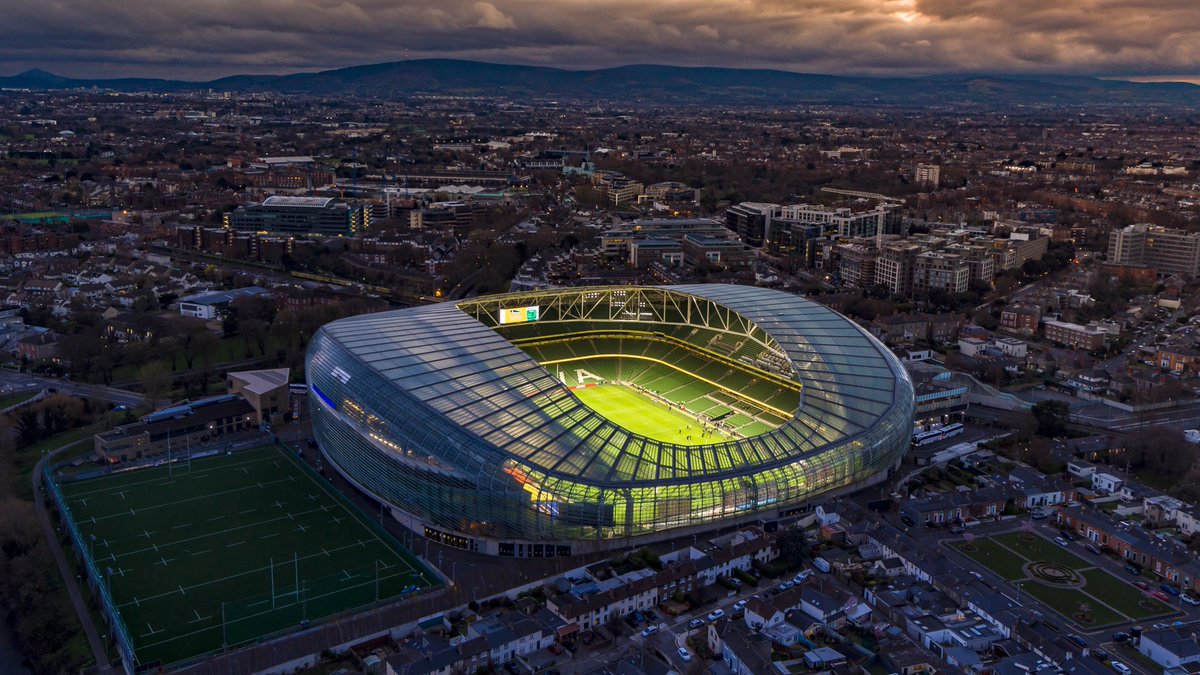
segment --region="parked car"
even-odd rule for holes
[[[746,606],[748,601],[746,600],[740,600],[732,606],[732,612],[739,612],[743,610]]]
[[[688,629],[695,629],[701,627],[705,625],[704,619],[698,618],[694,618],[688,622]]]
[[[1133,583],[1135,586],[1144,591],[1149,591],[1150,589],[1149,583],[1140,580]]]
[[[1112,634],[1111,638],[1113,642],[1117,643],[1121,643],[1129,641],[1131,637],[1128,633],[1121,631],[1117,631]]]
[[[1101,552],[1101,550],[1093,544],[1085,544],[1085,550],[1091,553],[1099,555]]]
[[[1076,541],[1077,539],[1076,535],[1071,532],[1067,530],[1063,530],[1059,532],[1061,536],[1069,541]]]
[[[959,525],[955,525],[950,527],[948,531],[952,534],[960,534],[965,531],[963,527]]]
[[[1087,646],[1086,640],[1081,636],[1077,634],[1071,634],[1067,636],[1070,641],[1082,647]]]
[[[707,621],[711,623],[716,621],[724,616],[724,611],[720,609],[716,609],[711,612],[707,616]]]
[[[657,632],[657,626],[651,624],[641,631],[641,635],[643,638],[647,638]]]
[[[1189,594],[1182,594],[1181,599],[1184,603],[1195,606],[1200,605],[1200,600]]]
[[[1031,518],[1035,520],[1043,520],[1048,518],[1048,513],[1038,510],[1040,511],[1035,511],[1031,514]]]
[[[906,515],[905,516],[901,516],[900,520],[906,525],[910,526],[915,526],[915,521],[911,518]]]
[[[692,657],[688,649],[684,647],[679,647],[677,651],[679,657],[682,662],[686,663],[690,663]]]
[[[1165,603],[1169,603],[1171,599],[1171,596],[1161,591],[1153,591],[1152,596],[1160,601]]]
[[[1172,584],[1164,583],[1160,585],[1161,590],[1165,592],[1170,595],[1176,596],[1180,595],[1180,590]]]
[[[810,576],[814,574],[814,571],[810,568],[806,568],[798,573],[792,580],[795,584],[799,584],[806,580]]]
[[[1056,536],[1054,539],[1055,542],[1064,547],[1069,546],[1069,541],[1061,536]]]
[[[649,621],[657,621],[657,617],[655,613],[651,610],[647,609],[648,610],[643,610],[643,614],[645,618]]]
[[[1106,650],[1099,648],[1094,649],[1090,650],[1090,654],[1097,659],[1101,661],[1109,660],[1109,654]]]
[[[1133,672],[1131,668],[1119,661],[1114,660],[1110,662],[1112,668],[1122,675],[1132,675]]]
[[[1124,571],[1130,574],[1136,576],[1140,576],[1141,572],[1140,568],[1131,564],[1124,567]]]

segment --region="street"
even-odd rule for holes
[[[13,392],[35,388],[53,390],[66,394],[111,402],[117,405],[132,407],[146,405],[146,398],[142,395],[137,393],[105,386],[76,383],[64,378],[44,377],[0,368],[0,388],[7,387]]]

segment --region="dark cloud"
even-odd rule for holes
[[[410,58],[451,57],[580,68],[639,63],[765,67],[844,74],[920,74],[940,72],[1047,72],[1110,75],[1200,74],[1200,3],[1195,0],[644,0],[159,0],[143,3],[124,0],[0,0],[0,73],[38,67],[73,76],[165,76],[203,79],[238,73],[289,72]]]

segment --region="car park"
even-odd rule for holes
[[[707,614],[707,621],[711,623],[716,621],[724,616],[725,612],[721,609],[717,609]]]

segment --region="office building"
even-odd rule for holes
[[[370,208],[366,205],[354,205],[338,202],[331,198],[273,196],[258,204],[240,207],[224,215],[224,227],[229,230],[281,234],[321,236],[354,236],[364,233],[370,224]]]

